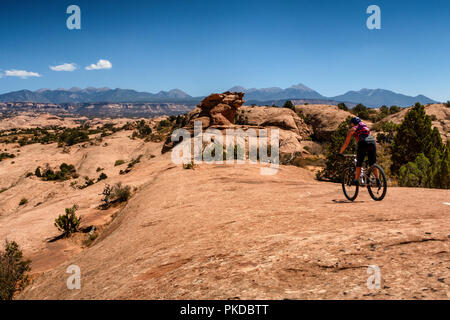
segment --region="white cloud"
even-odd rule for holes
[[[75,63],[65,63],[61,65],[51,66],[49,66],[51,70],[56,71],[70,71],[68,72],[74,71],[77,67]]]
[[[6,76],[19,77],[23,79],[25,79],[29,77],[41,77],[41,75],[39,73],[26,71],[24,70],[18,70],[12,69],[14,70],[6,70],[5,73]]]
[[[84,68],[87,70],[94,70],[107,69],[111,69],[112,67],[112,65],[110,61],[102,59],[100,59],[96,64],[92,64]]]

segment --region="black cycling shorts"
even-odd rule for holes
[[[363,162],[367,154],[368,157],[368,161],[370,167],[371,166],[375,164],[377,155],[376,154],[376,143],[374,139],[369,138],[367,142],[366,139],[360,139],[357,146],[357,162],[356,166],[358,167],[362,167]]]

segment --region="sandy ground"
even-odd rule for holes
[[[450,299],[450,218],[450,191],[410,188],[389,188],[385,200],[378,202],[372,201],[365,189],[354,203],[345,202],[340,185],[316,181],[312,172],[293,166],[281,166],[277,174],[272,176],[260,175],[259,165],[200,165],[189,171],[171,163],[170,154],[159,155],[161,145],[128,139],[130,132],[123,131],[106,138],[107,146],[72,147],[69,154],[54,145],[31,145],[22,147],[19,157],[0,162],[0,187],[13,187],[0,194],[0,239],[16,240],[32,260],[33,283],[16,298],[21,299],[343,299]],[[69,186],[70,182],[46,182],[22,176],[45,159],[56,165],[64,161],[75,164],[82,175],[97,176],[96,167],[104,167],[109,179],[82,190],[75,190]],[[59,234],[53,224],[55,218],[74,203],[79,204],[84,226],[95,225],[103,229],[99,238],[89,247],[83,249],[80,244],[83,235],[53,242],[47,240]],[[105,182],[111,184],[119,181],[137,188],[131,200],[124,206],[102,211],[97,208]],[[67,290],[67,266],[75,264],[81,268],[81,290]],[[142,161],[128,174],[119,176],[118,171],[127,166],[114,167],[115,159],[129,160],[142,153]],[[380,289],[367,288],[368,270],[369,265],[377,265],[381,273]],[[24,207],[17,204],[24,195],[30,200]]]

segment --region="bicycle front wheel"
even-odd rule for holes
[[[369,169],[368,176],[368,183],[367,185],[368,191],[373,200],[378,201],[383,200],[386,194],[387,190],[387,181],[385,173],[383,169],[379,165],[375,164]],[[379,180],[377,183],[377,174]],[[378,172],[378,174],[375,173]]]
[[[349,167],[344,170],[342,178],[342,186],[343,192],[345,196],[348,200],[353,201],[357,198],[359,190],[359,186],[358,185],[354,185],[353,182],[355,178],[355,172],[353,167]]]

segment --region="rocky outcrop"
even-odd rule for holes
[[[275,128],[279,129],[280,153],[280,160],[283,164],[285,158],[291,158],[293,154],[300,155],[305,151],[301,143],[305,139],[313,133],[301,117],[299,117],[292,109],[273,107],[261,107],[257,106],[247,107],[242,107],[244,94],[240,92],[227,92],[220,94],[213,94],[205,98],[197,108],[191,111],[187,117],[187,125],[184,127],[193,134],[195,121],[201,121],[203,130],[210,128],[222,130],[232,128],[240,128],[244,130],[255,129],[258,133],[260,129],[264,129]],[[164,144],[162,151],[164,153],[171,150],[175,145],[169,137]]]
[[[298,135],[300,139],[305,139],[313,133],[303,120],[293,110],[285,108],[252,106],[251,107],[242,107],[237,114],[238,123],[241,124],[253,126],[272,127],[277,127],[283,130],[290,131]]]
[[[193,127],[193,121],[202,121],[204,128],[215,125],[216,126],[227,126],[233,124],[235,115],[238,109],[242,106],[245,101],[243,100],[244,94],[243,92],[232,92],[228,91],[220,94],[216,93],[204,98],[195,110],[190,113],[190,121],[187,126],[188,128]]]
[[[338,128],[339,124],[345,120],[349,116],[353,116],[350,112],[339,109],[337,106],[331,105],[296,105],[295,108],[296,112],[302,115],[303,118],[306,119],[307,124],[312,128],[314,138],[319,141],[326,141],[330,139],[333,132]]]

